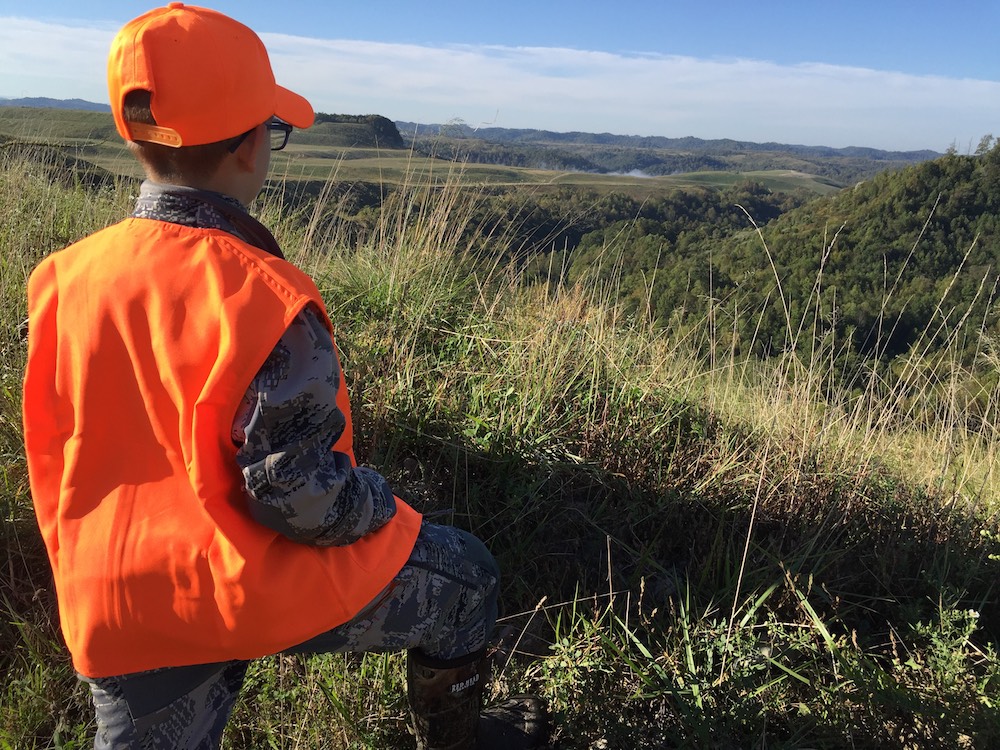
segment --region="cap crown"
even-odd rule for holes
[[[225,140],[237,136],[275,115],[299,128],[312,125],[314,114],[307,100],[276,84],[266,49],[257,35],[248,27],[216,11],[172,1],[167,7],[155,9],[127,23],[114,38],[108,60],[108,80],[111,105],[118,131],[126,140],[148,140],[172,146],[191,146]],[[124,96],[137,88],[151,91],[151,111],[158,127],[126,122],[123,112]]]

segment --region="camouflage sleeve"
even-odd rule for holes
[[[237,461],[242,470],[251,514],[256,520],[295,541],[322,546],[347,545],[384,525],[396,512],[395,499],[385,479],[371,469],[352,466],[348,455],[330,450],[345,428],[345,417],[335,403],[340,380],[339,362],[332,338],[314,310],[307,308],[293,321],[253,381],[234,419],[233,438],[238,446]]]

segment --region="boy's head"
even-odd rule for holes
[[[313,109],[306,99],[276,84],[266,50],[258,36],[246,26],[222,14],[209,9],[172,2],[166,7],[155,9],[127,23],[114,38],[108,60],[108,81],[111,106],[118,133],[132,144],[142,164],[159,176],[204,178],[231,152],[228,147],[239,137],[276,117],[298,128],[308,128],[314,121]]]

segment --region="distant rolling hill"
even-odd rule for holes
[[[825,192],[849,186],[878,174],[940,157],[933,151],[894,152],[867,148],[837,148],[737,141],[616,135],[607,133],[557,132],[527,129],[487,128],[473,129],[462,123],[431,125],[389,120],[379,115],[349,115],[318,113],[315,127],[297,134],[294,143],[301,148],[317,150],[312,156],[330,158],[332,149],[349,149],[355,159],[367,148],[384,152],[405,150],[433,161],[443,160],[464,165],[558,173],[562,181],[576,176],[674,179],[684,175],[703,174],[710,178],[757,179],[761,176],[796,175],[796,181],[807,180],[807,189]],[[14,136],[75,141],[116,141],[109,105],[77,99],[66,100],[33,97],[0,99],[0,130]],[[35,117],[28,109],[49,108],[47,117]]]
[[[92,102],[80,99],[56,99],[41,97],[16,98],[8,98],[0,97],[0,107],[16,107],[49,108],[109,112],[111,107],[107,104]]]
[[[462,123],[425,125],[409,122],[396,122],[397,126],[417,151],[455,161],[604,174],[635,174],[651,176],[665,176],[696,172],[721,172],[790,171],[816,175],[844,188],[882,172],[936,159],[943,155],[929,150],[900,152],[858,147],[839,148],[772,143],[758,143],[726,139],[708,140],[692,137],[677,138],[618,135],[608,133],[560,132],[528,129],[472,128]]]
[[[930,160],[943,155],[930,150],[908,151],[892,151],[863,147],[836,148],[824,146],[810,146],[770,142],[762,143],[724,139],[707,140],[690,136],[677,138],[654,136],[619,135],[609,133],[561,132],[533,129],[518,129],[493,127],[473,128],[462,123],[435,124],[431,125],[397,121],[397,125],[404,134],[419,137],[441,136],[457,138],[471,138],[491,142],[508,143],[609,146],[643,149],[662,149],[680,151],[728,154],[735,152],[772,152],[781,151],[802,156],[821,157],[837,156],[870,158],[875,160],[913,162]]]

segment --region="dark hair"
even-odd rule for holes
[[[229,152],[229,148],[235,138],[213,143],[175,148],[161,144],[142,141],[129,141],[129,147],[146,169],[162,180],[182,183],[188,180],[199,180],[212,176]],[[123,104],[123,116],[126,121],[154,125],[158,125],[151,111],[151,92],[144,90],[134,90],[126,94]]]

